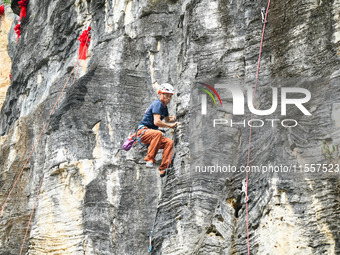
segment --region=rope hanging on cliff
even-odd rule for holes
[[[172,141],[173,139],[173,143],[171,151],[169,158],[168,164],[166,169],[165,176],[162,187],[161,192],[160,198],[162,198],[165,186],[167,179],[169,167],[171,160],[172,158],[173,160],[174,150],[175,138],[176,131],[176,127],[174,130]],[[159,210],[157,209],[153,224],[152,229],[150,233],[149,240],[149,248],[148,252],[151,253],[153,248],[152,243],[152,239],[155,227],[157,217],[158,213]]]
[[[39,187],[37,193],[35,201],[30,217],[26,230],[26,231],[23,242],[21,248],[20,254],[19,255],[23,254],[22,253],[26,238],[30,227],[31,221],[33,216],[40,191],[44,177],[44,173],[41,179]],[[78,66],[75,73],[75,74],[72,85],[75,83],[75,80],[77,76],[78,70],[79,65],[78,65],[79,61],[79,57],[72,71],[58,98],[51,112],[49,117],[44,126],[43,130],[44,130],[46,126],[46,124],[49,120],[57,104],[60,99],[63,92],[76,66]],[[83,55],[86,49],[84,47],[83,52],[80,53]],[[87,44],[87,41],[84,42]],[[43,131],[40,133],[42,134]],[[86,55],[85,56],[86,58]]]
[[[262,19],[263,27],[261,40],[260,47],[258,62],[256,77],[254,94],[253,97],[253,105],[254,105],[258,81],[260,65],[262,49],[264,37],[266,22],[267,24],[267,17],[270,4],[271,0],[269,0],[268,3],[265,15]],[[249,224],[248,203],[248,192],[249,178],[249,174],[250,173],[246,172],[246,182],[245,197],[246,207],[247,227],[247,243],[248,255],[250,255],[250,249],[249,230]],[[249,167],[250,155],[251,136],[252,134],[252,126],[250,126],[249,141],[248,149],[247,168]],[[251,115],[251,121],[253,118],[253,112]],[[263,17],[263,11],[261,10],[262,17]]]
[[[55,104],[48,117],[37,139],[36,140],[34,145],[18,176],[15,181],[1,209],[0,214],[1,215],[13,191],[17,184],[17,183],[21,176],[28,162],[38,143],[56,107],[68,83],[76,67],[79,63],[79,58],[78,58],[75,65],[72,70],[64,86],[57,99]],[[26,231],[26,232],[21,249],[20,254],[21,255],[25,242],[33,215],[42,184],[44,177],[44,173],[40,181],[40,185],[38,189],[35,201],[30,218]],[[75,83],[75,79],[77,75],[78,69],[77,69],[72,85]],[[85,48],[82,50],[85,51]]]

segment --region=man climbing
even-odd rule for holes
[[[147,156],[143,159],[147,162],[145,167],[153,167],[153,163],[155,163],[155,157],[159,149],[163,149],[162,162],[159,168],[161,178],[165,176],[167,166],[171,164],[172,158],[172,152],[173,142],[170,138],[164,137],[162,131],[158,130],[159,127],[172,128],[176,128],[177,124],[175,116],[169,116],[167,105],[170,103],[174,90],[173,86],[169,83],[165,83],[159,86],[158,93],[159,97],[160,98],[152,102],[152,103],[145,112],[144,116],[140,125],[139,124],[137,135],[142,138],[139,140],[144,144],[148,145],[148,151]],[[165,122],[162,121],[164,118]]]

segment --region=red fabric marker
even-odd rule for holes
[[[5,10],[4,9],[4,5],[1,5],[0,8],[0,16],[3,15]]]
[[[16,34],[17,34],[17,35],[16,44],[20,36],[21,30],[20,31],[21,26],[19,22],[15,27],[14,29]]]
[[[80,41],[79,54],[79,59],[83,60],[87,60],[86,59],[88,48],[90,44],[90,40],[91,38],[90,33],[91,27],[88,27],[88,29],[83,31],[81,35],[79,36],[78,40]]]
[[[21,9],[19,20],[19,22],[21,21],[22,17],[26,17],[26,12],[27,8],[28,0],[22,0],[18,2],[19,6]]]

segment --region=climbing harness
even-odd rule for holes
[[[142,136],[142,135],[149,129],[145,128],[144,129],[140,135],[138,139],[139,144],[142,146],[142,149],[146,147],[147,148],[150,146],[148,145],[143,144],[141,140]]]
[[[173,143],[171,151],[170,156],[166,170],[165,175],[165,177],[162,186],[160,198],[162,198],[165,186],[167,180],[168,172],[171,160],[172,158],[173,160],[174,151],[174,147],[176,135],[176,128],[174,129],[173,138],[172,136]],[[148,252],[151,253],[153,248],[152,243],[152,238],[154,231],[155,226],[157,217],[159,211],[157,207],[157,209],[156,214],[154,220],[151,232],[150,231],[149,242],[149,248]]]
[[[128,139],[125,140],[122,146],[122,149],[126,151],[129,151],[131,148],[136,146],[137,142],[142,146],[139,150],[139,151],[147,149],[149,146],[149,144],[143,144],[141,140],[142,135],[149,129],[145,126],[141,124],[140,124],[132,135],[129,136]],[[138,131],[142,129],[144,129],[139,137],[138,139]],[[117,153],[121,150],[120,148],[116,154],[117,156]]]
[[[78,59],[69,76],[64,86],[57,99],[55,104],[48,117],[38,137],[35,142],[33,147],[19,174],[14,183],[4,203],[1,208],[0,212],[0,216],[1,215],[7,203],[23,172],[40,139],[53,113],[71,77],[76,67],[79,63],[79,59]],[[44,173],[41,179],[40,178],[40,183],[36,197],[35,201],[30,218],[26,231],[26,232],[22,245],[20,253],[20,255],[22,254],[23,249],[25,242],[29,229],[33,215],[36,205],[40,191],[44,177]],[[73,83],[74,84],[76,76],[77,76],[78,68],[74,78]],[[20,22],[18,25],[20,26]]]
[[[258,81],[260,65],[262,49],[264,37],[265,28],[267,21],[267,17],[270,4],[271,0],[269,0],[265,14],[264,16],[264,14],[263,7],[261,10],[263,27],[261,40],[260,47],[258,62],[256,77],[255,86],[253,97],[253,105],[255,101],[256,92]],[[248,196],[249,176],[248,170],[246,173],[246,177],[245,198],[246,205],[247,231],[247,243],[248,255],[250,255],[250,248],[249,229],[249,222],[248,203],[249,199]],[[249,167],[250,157],[250,149],[252,130],[252,126],[250,126],[249,139],[248,149],[247,168]],[[251,119],[250,122],[253,118],[253,112],[251,115]]]
[[[142,124],[140,124],[136,130],[134,134],[130,135],[128,139],[123,143],[122,147],[125,151],[129,151],[132,147],[136,147],[137,143],[138,142],[141,146],[142,147],[137,150],[141,151],[145,151],[149,146],[149,144],[144,144],[141,140],[141,139],[143,135],[149,128]],[[140,135],[138,136],[138,131],[142,129],[144,129]],[[159,130],[164,133],[167,131],[159,129]]]
[[[143,129],[144,129],[138,139],[139,144],[143,147],[139,149],[140,151],[148,148],[149,146],[149,144],[143,144],[141,140],[142,135],[148,130],[149,130],[149,128],[142,124],[141,123],[138,127],[136,134],[136,138],[137,136],[137,134],[138,130]],[[166,131],[161,129],[157,129],[163,133],[167,132]]]

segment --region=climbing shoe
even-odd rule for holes
[[[153,162],[152,161],[148,161],[146,164],[147,169],[148,168],[152,168],[153,166]]]
[[[160,177],[164,177],[168,172],[169,174],[169,168],[167,172],[166,169],[164,170],[160,170]]]

